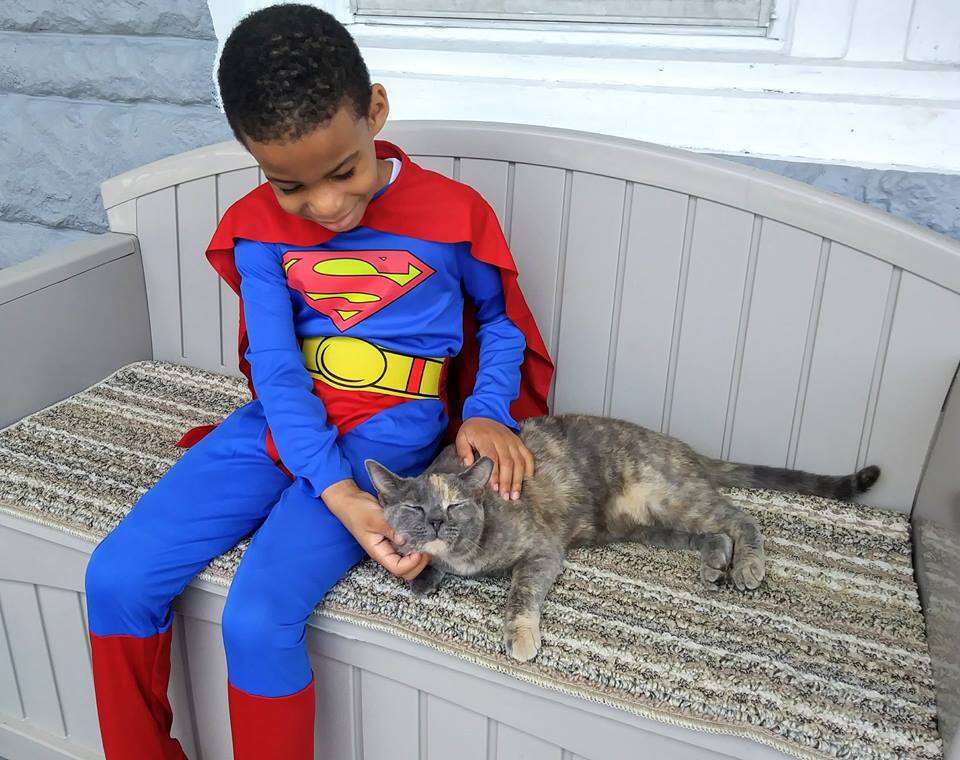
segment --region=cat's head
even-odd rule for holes
[[[371,458],[365,461],[366,469],[375,488],[386,520],[394,530],[404,536],[404,543],[397,548],[402,555],[421,550],[436,556],[452,556],[468,552],[478,545],[484,526],[483,493],[493,470],[492,459],[481,457],[461,473],[431,473],[409,478],[399,476]]]

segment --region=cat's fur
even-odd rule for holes
[[[430,563],[411,583],[415,595],[434,593],[446,573],[471,576],[512,570],[512,583],[505,610],[503,636],[507,653],[518,660],[531,660],[540,649],[540,611],[544,598],[562,569],[565,553],[570,547],[628,540],[679,548],[696,548],[701,554],[701,580],[710,585],[728,578],[739,590],[758,588],[765,574],[763,540],[755,520],[718,492],[720,486],[781,489],[844,499],[868,489],[879,477],[879,468],[869,466],[852,475],[836,477],[762,466],[727,463],[699,455],[682,441],[621,420],[583,415],[560,415],[525,420],[520,436],[535,458],[535,475],[524,479],[520,500],[506,501],[487,486],[494,463],[482,457],[465,471],[452,445],[444,449],[422,476],[402,479],[371,459],[365,463],[389,524],[406,539],[399,549],[405,554],[420,549],[432,555]]]

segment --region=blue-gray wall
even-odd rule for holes
[[[778,161],[742,156],[719,156],[780,174],[876,207],[956,239],[960,239],[960,175],[945,175],[937,173],[870,170],[844,166]]]
[[[107,219],[99,199],[100,181],[145,163],[230,137],[230,131],[217,107],[210,73],[217,48],[206,0],[0,0],[0,213],[0,267],[31,258],[57,243],[107,230]]]
[[[0,267],[26,260],[61,242],[107,230],[107,219],[99,199],[99,183],[104,179],[151,161],[231,137],[216,103],[211,74],[217,44],[205,0],[0,0],[0,220]],[[779,173],[875,206],[960,239],[960,176],[862,169],[723,156]]]

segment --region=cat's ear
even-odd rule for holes
[[[373,485],[377,491],[384,499],[389,500],[396,494],[399,489],[403,479],[373,459],[366,459],[364,463],[368,474]]]
[[[484,488],[489,481],[493,471],[494,463],[489,457],[484,456],[477,459],[468,469],[461,473],[459,477],[467,489],[475,491]]]

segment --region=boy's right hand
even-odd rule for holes
[[[401,557],[394,545],[403,543],[403,538],[395,533],[386,520],[379,502],[370,494],[360,489],[351,478],[331,485],[322,492],[321,497],[332,513],[336,516],[368,554],[392,574],[410,581],[420,573],[429,562],[431,555],[421,552],[416,552]]]

